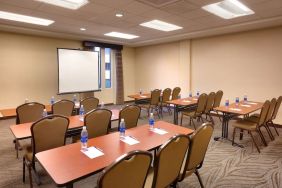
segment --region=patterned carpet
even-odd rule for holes
[[[235,140],[246,147],[243,148],[233,147],[229,141],[217,141],[211,140],[208,151],[206,155],[203,167],[199,171],[206,188],[216,188],[220,187],[225,188],[249,188],[253,187],[264,188],[277,188],[282,187],[282,136],[275,135],[275,141],[271,141],[265,131],[264,134],[268,144],[265,148],[260,142],[261,153],[259,154],[253,145],[251,139],[247,133],[245,132],[243,140],[239,142],[238,136]],[[0,120],[0,187],[14,187],[16,188],[29,187],[28,180],[28,172],[26,178],[27,182],[24,184],[22,181],[22,157],[16,160],[16,155],[12,141],[13,140],[13,136],[9,129],[10,125],[15,123],[14,119],[8,120]],[[43,188],[56,187],[46,172],[37,164],[42,184],[43,185],[37,186],[34,182],[34,187],[41,187]],[[195,188],[200,186],[195,175],[192,175],[177,185],[182,188]],[[91,188],[95,187],[98,174],[74,184],[74,187]],[[214,135],[215,136],[221,135],[221,124],[216,117],[216,123]],[[171,122],[173,117],[165,113],[163,120]],[[142,117],[139,121],[139,124],[147,123],[147,119],[142,113]],[[186,127],[189,119],[184,119],[184,123]],[[231,136],[232,127],[230,128],[229,138]],[[256,134],[254,138],[258,140],[258,136]],[[21,152],[19,156],[23,156]]]

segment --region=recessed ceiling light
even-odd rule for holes
[[[109,32],[111,33],[107,33],[103,35],[114,37],[126,39],[132,39],[140,37],[138,36],[129,34],[117,32]]]
[[[143,24],[139,24],[142,26],[163,31],[173,31],[175,30],[182,29],[182,27],[172,24],[158,20],[152,20],[152,21],[141,23]]]
[[[36,0],[34,1],[38,1],[53,5],[58,6],[65,8],[71,9],[75,10],[78,9],[88,3],[88,0]]]
[[[243,16],[254,14],[254,13],[255,12],[248,8],[248,7],[237,0],[226,0],[219,2],[204,6],[201,8],[222,18],[226,19],[230,19],[238,17]]]
[[[85,31],[87,29],[85,28],[80,28],[81,31]]]
[[[55,22],[52,20],[45,19],[36,17],[28,16],[14,13],[2,11],[0,11],[0,18],[3,19],[15,21],[28,23],[33,24],[47,26],[53,23]]]
[[[123,13],[116,13],[115,16],[118,17],[123,17]]]

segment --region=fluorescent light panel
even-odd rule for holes
[[[142,23],[139,25],[146,27],[154,29],[169,32],[167,31],[172,31],[180,29],[182,29],[182,27],[172,24],[158,20],[150,20],[152,21]]]
[[[75,10],[78,9],[88,3],[88,0],[36,0],[36,1],[42,2],[53,5],[61,7]]]
[[[104,34],[104,35],[113,37],[127,39],[132,39],[140,37],[138,36],[129,34],[117,32],[111,32]]]
[[[3,19],[14,21],[23,22],[33,24],[47,26],[53,23],[55,22],[52,20],[51,20],[40,18],[29,16],[13,13],[10,12],[0,11],[0,18]]]
[[[239,1],[237,0],[226,0],[219,2],[204,6],[201,8],[222,18],[226,19],[230,19],[238,17],[243,16],[254,14],[254,11],[253,11]]]

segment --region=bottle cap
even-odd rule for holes
[[[85,106],[81,105],[82,108]]]
[[[124,122],[124,118],[123,119],[122,117],[121,122]]]
[[[86,130],[86,126],[83,126],[83,130]]]
[[[153,113],[150,113],[150,116],[153,116]]]
[[[46,112],[48,110],[45,109],[42,111]]]

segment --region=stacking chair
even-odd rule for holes
[[[64,116],[68,117],[72,115],[74,109],[74,105],[75,105],[73,101],[67,100],[63,99],[65,100],[61,100],[57,102],[52,105],[52,110],[53,114],[61,115]]]
[[[17,116],[16,119],[16,123],[19,124],[31,122],[34,122],[42,118],[42,114],[45,107],[43,104],[35,102],[30,102],[32,103],[26,103],[21,105],[16,108],[16,112]],[[30,144],[22,145],[22,147],[18,140],[14,140],[16,152],[17,159],[18,157],[18,151],[24,147],[30,147]]]
[[[267,145],[260,128],[265,125],[266,121],[267,114],[269,110],[270,106],[270,101],[266,100],[261,110],[259,118],[257,122],[255,122],[245,119],[236,121],[233,125],[234,128],[233,133],[232,145],[234,144],[234,140],[236,131],[237,128],[243,130],[247,130],[250,135],[254,144],[256,147],[258,152],[260,153],[260,150],[253,136],[252,132],[254,131],[258,133],[261,139],[265,146]],[[270,134],[269,131],[268,133]]]
[[[175,87],[172,92],[172,95],[171,100],[179,99],[178,98],[178,97],[181,91],[181,88],[179,87]]]
[[[36,177],[37,182],[39,182],[39,179],[36,173],[35,164],[36,159],[35,156],[36,153],[51,149],[65,145],[66,135],[69,123],[69,119],[66,117],[58,115],[53,115],[46,117],[37,121],[37,122],[33,123],[31,127],[32,143],[32,147],[26,148],[25,154],[23,158],[23,182],[25,182],[25,166],[27,166],[29,173],[30,187],[32,187],[32,173],[31,175],[32,170],[34,170]]]
[[[154,109],[157,113],[159,118],[160,118],[160,109],[159,105],[160,99],[161,90],[157,89],[156,89],[151,92],[151,96],[150,103],[148,104],[140,104],[141,109],[145,109],[147,110],[148,118],[150,114],[151,111],[152,113]]]
[[[80,102],[80,105],[83,105],[85,113],[89,113],[88,112],[97,108],[99,103],[99,99],[94,97],[90,97],[86,98]]]
[[[198,170],[202,167],[207,149],[214,129],[212,124],[208,123],[205,123],[199,127],[191,136],[190,139],[190,143],[188,153],[186,159],[183,164],[178,180],[179,182],[183,181],[184,178],[189,176],[194,173],[195,173],[197,177],[202,188],[204,187],[199,173]]]
[[[148,188],[163,188],[172,185],[175,187],[178,179],[183,162],[189,146],[189,139],[187,135],[176,135],[171,138],[171,139],[161,146],[157,153],[156,157],[154,161],[154,165],[153,170],[151,170],[146,181],[145,187]]]
[[[212,92],[208,95],[206,106],[204,112],[205,115],[206,113],[206,120],[208,116],[209,117],[211,122],[212,122],[213,125],[214,123],[213,119],[211,115],[211,111],[212,111],[215,99],[215,94],[216,93]]]
[[[190,109],[181,112],[181,123],[180,123],[182,127],[182,124],[183,116],[188,116],[190,119],[189,125],[191,126],[191,122],[196,130],[196,128],[195,124],[193,120],[195,118],[200,118],[203,122],[202,115],[204,113],[207,101],[208,96],[206,96],[208,95],[204,93],[200,95],[198,99],[198,103],[196,109],[188,110]]]
[[[152,159],[152,154],[146,151],[132,151],[120,157],[114,162],[109,166],[104,169],[101,175],[98,179],[98,188],[143,188],[145,183],[145,182],[148,172]]]
[[[125,123],[126,129],[132,128],[137,126],[138,120],[140,116],[141,108],[139,106],[135,105],[129,105],[125,107],[119,112],[118,131],[119,130],[119,126],[121,119],[124,119]]]
[[[219,117],[220,122],[221,120],[221,119],[218,113],[219,112],[214,110],[215,108],[220,106],[221,100],[222,100],[223,92],[224,91],[220,90],[215,93],[215,97],[213,106],[213,110],[212,111],[216,112],[216,113]]]
[[[163,90],[162,97],[162,101],[161,99],[160,105],[161,115],[163,115],[163,108],[167,108],[168,111],[171,116],[171,112],[170,105],[171,104],[165,103],[170,100],[171,93],[171,89],[169,88],[165,88],[167,89]]]
[[[278,113],[279,109],[281,105],[282,100],[282,96],[280,96],[277,100],[275,107],[273,111],[273,113],[270,121],[269,122],[274,128],[278,136],[279,136],[279,134],[277,130],[276,126],[273,121],[275,118],[276,120],[276,117]]]

